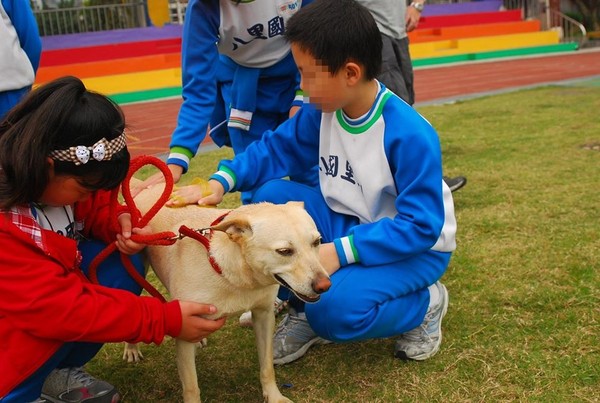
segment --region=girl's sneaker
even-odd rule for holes
[[[74,403],[115,403],[120,401],[120,395],[114,386],[104,381],[96,379],[79,367],[80,368],[66,368],[53,370],[47,378],[43,386],[41,398],[54,403],[61,403],[65,402]]]

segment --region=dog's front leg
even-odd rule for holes
[[[125,343],[125,345],[123,355],[123,360],[127,361],[129,363],[135,363],[139,362],[144,359],[143,355],[137,344]]]
[[[176,340],[176,356],[178,372],[182,384],[183,394],[183,401],[186,403],[200,403],[200,390],[198,384],[197,374],[195,360],[195,344],[180,340]]]
[[[270,305],[268,309],[258,309],[252,310],[253,325],[256,339],[260,369],[260,377],[263,393],[264,401],[270,403],[289,403],[292,401],[282,395],[277,386],[275,376],[273,361],[273,337],[275,326],[275,318],[272,307]]]

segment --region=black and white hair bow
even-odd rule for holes
[[[91,158],[97,161],[104,161],[109,160],[126,146],[126,137],[124,133],[119,136],[109,141],[104,137],[91,146],[72,146],[67,149],[51,151],[49,155],[52,158],[59,161],[72,162],[76,165],[86,164]]]

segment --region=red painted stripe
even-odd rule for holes
[[[435,16],[426,17],[428,16],[422,16],[417,29],[435,28],[456,26],[482,24],[503,22],[516,21],[522,20],[521,10],[510,10],[506,11],[488,12],[451,15]]]
[[[80,48],[62,49],[43,51],[41,56],[40,67],[55,66],[69,64],[94,62],[97,61],[146,56],[160,54],[177,53],[181,51],[181,38],[173,38],[163,40],[135,42],[94,46]]]

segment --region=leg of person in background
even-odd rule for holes
[[[413,66],[410,58],[408,37],[400,39],[395,39],[382,33],[382,41],[383,45],[382,52],[382,65],[381,72],[377,78],[381,82],[389,89],[411,106],[414,104],[415,99]]]
[[[382,65],[381,74],[377,77],[380,82],[410,105],[413,105],[415,100],[413,68],[409,52],[409,42],[408,37],[397,39],[382,34],[383,49],[382,52]],[[466,176],[446,177],[445,175],[444,180],[452,192],[459,190],[466,185],[467,181]]]

